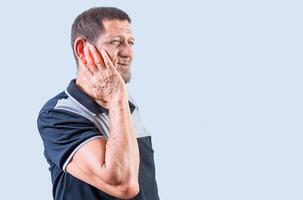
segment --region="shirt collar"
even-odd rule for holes
[[[81,104],[92,112],[96,114],[107,113],[108,113],[108,109],[103,107],[98,104],[89,96],[85,93],[79,89],[75,82],[76,82],[76,79],[72,79],[74,80],[71,80],[66,90],[69,94],[70,95]],[[128,100],[131,113],[134,111],[136,107],[132,102]]]

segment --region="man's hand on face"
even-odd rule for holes
[[[81,78],[87,84],[90,89],[90,93],[95,100],[100,101],[110,108],[112,102],[122,98],[127,97],[127,93],[125,84],[123,79],[119,73],[116,69],[109,56],[105,49],[101,49],[101,55],[96,47],[90,44],[89,44],[84,47],[84,54],[86,61],[85,65],[86,69],[83,74]]]

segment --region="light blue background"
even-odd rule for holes
[[[75,64],[70,45],[70,27],[75,17],[84,10],[93,6],[116,6],[126,11],[133,20],[132,27],[136,39],[133,78],[129,86],[130,92],[139,104],[143,120],[147,128],[153,135],[158,186],[161,199],[166,200],[200,199],[205,200],[292,200],[303,199],[302,147],[303,119],[302,73],[303,33],[302,28],[303,10],[301,1],[284,0],[224,1],[109,1],[27,1],[2,1],[0,14],[1,38],[1,139],[0,151],[1,161],[1,199],[20,199],[51,200],[51,182],[47,164],[43,156],[43,146],[36,127],[36,117],[42,105],[50,98],[64,89],[75,74]]]

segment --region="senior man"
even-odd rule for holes
[[[38,128],[44,144],[44,155],[50,166],[51,177],[53,185],[53,196],[55,200],[95,200],[122,199],[155,200],[159,199],[157,185],[155,177],[155,170],[151,137],[141,121],[137,105],[127,92],[126,85],[131,79],[131,65],[133,57],[132,47],[134,42],[130,24],[131,20],[127,14],[118,8],[108,7],[96,7],[83,12],[75,20],[72,26],[71,37],[72,46],[77,65],[77,72],[76,79],[73,79],[65,90],[48,101],[42,108],[38,117]]]

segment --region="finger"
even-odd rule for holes
[[[87,83],[85,84],[90,84],[90,80],[94,79],[93,78],[93,75],[91,71],[90,71],[88,67],[85,66],[85,69],[81,72],[83,73],[79,74],[77,78],[82,80],[83,81]]]
[[[106,67],[102,58],[102,57],[96,47],[92,45],[89,45],[89,48],[91,53],[96,65],[99,70],[104,70]]]
[[[101,49],[101,54],[104,61],[105,65],[107,68],[108,69],[114,69],[115,71],[115,68],[107,52],[103,49]]]
[[[86,65],[92,73],[96,73],[98,70],[97,65],[96,67],[95,62],[88,47],[86,45],[84,48],[84,53],[87,63],[87,65]]]
[[[85,65],[84,73],[83,73],[85,77],[88,77],[86,78],[91,79],[92,78],[94,73],[86,66]]]
[[[85,62],[82,61],[82,62],[84,65],[84,69],[85,73],[89,73],[91,75],[95,74],[92,72],[94,71],[90,71],[92,70],[87,66],[87,62],[85,58],[82,60],[85,60]]]

